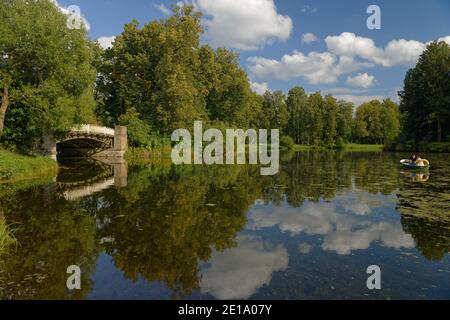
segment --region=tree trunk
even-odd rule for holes
[[[440,119],[438,117],[437,122],[437,136],[438,142],[442,142],[442,131]]]
[[[0,109],[0,137],[2,136],[4,129],[4,125],[6,114],[9,104],[10,100],[9,93],[9,84],[5,84],[3,89],[3,93],[2,98]]]

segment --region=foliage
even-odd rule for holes
[[[404,82],[404,88],[399,94],[401,102],[400,105],[400,110],[404,116],[403,125],[402,142],[413,139],[416,143],[424,140],[428,142],[442,142],[445,136],[450,135],[450,46],[444,42],[438,42],[436,41],[429,44],[427,48],[420,57],[416,66],[407,72]]]
[[[280,140],[280,146],[284,147],[290,150],[291,149],[294,147],[294,140],[289,136],[283,136]]]
[[[93,86],[96,74],[92,66],[93,58],[92,44],[88,40],[85,28],[71,30],[67,28],[67,17],[49,0],[28,1],[24,0],[5,0],[0,3],[0,65],[0,88],[2,103],[0,114],[0,135],[3,130],[3,139],[10,143],[23,146],[31,143],[32,139],[46,132],[57,134],[62,134],[75,123],[94,122],[93,107],[94,109]]]
[[[200,14],[195,12],[191,6],[174,7],[173,15],[164,20],[153,21],[140,28],[137,20],[125,25],[124,31],[117,37],[112,48],[105,51],[100,59],[98,67],[100,74],[97,83],[97,94],[101,99],[104,109],[100,111],[100,117],[112,123],[131,117],[134,128],[140,130],[131,130],[133,140],[139,145],[147,145],[147,135],[153,130],[167,136],[175,129],[192,127],[194,120],[221,122],[246,128],[253,122],[253,112],[258,109],[254,102],[257,98],[251,91],[246,72],[239,66],[237,55],[225,49],[212,50],[208,45],[200,46],[200,38],[202,31],[200,20]]]
[[[386,98],[383,102],[376,100],[371,101],[363,104],[357,109],[355,122],[356,126],[356,135],[360,137],[362,142],[369,143],[387,144],[393,141],[398,135],[400,131],[400,115],[397,104]]]

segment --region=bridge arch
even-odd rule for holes
[[[52,136],[47,135],[42,138],[40,148],[44,153],[53,157],[82,157],[105,158],[122,158],[128,147],[127,136],[127,128],[123,126],[115,126],[114,129],[95,125],[83,124],[72,128],[66,136],[59,140],[55,140]]]

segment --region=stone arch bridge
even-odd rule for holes
[[[68,134],[63,138],[57,141],[52,135],[47,135],[42,138],[38,148],[45,154],[54,157],[81,157],[104,158],[115,158],[122,159],[128,147],[127,136],[127,128],[123,126],[115,126],[114,129],[95,125],[83,124],[72,128]]]

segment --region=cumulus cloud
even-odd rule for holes
[[[273,0],[249,0],[244,3],[240,0],[194,0],[193,3],[198,11],[199,10],[205,15],[203,22],[206,28],[206,34],[210,44],[214,47],[223,46],[243,50],[257,50],[262,48],[267,44],[277,40],[286,41],[291,35],[293,25],[291,17],[279,14]]]
[[[450,47],[450,36],[446,36],[446,37],[439,38],[438,41],[441,41],[446,42]]]
[[[71,6],[67,7],[62,6],[58,4],[57,0],[49,0],[56,5],[61,12],[75,20],[75,22],[79,22],[83,24],[88,32],[91,28],[90,24],[83,14],[80,12],[79,14],[75,14],[70,10],[71,8]]]
[[[254,82],[250,82],[251,88],[254,92],[260,95],[262,95],[268,91],[271,91],[267,83],[266,82],[262,83]]]
[[[290,55],[284,55],[280,61],[272,59],[268,59],[259,57],[252,57],[248,58],[249,66],[249,70],[256,76],[260,78],[270,78],[272,77],[283,80],[288,80],[294,78],[303,77],[311,84],[335,83],[340,75],[353,72],[365,66],[370,66],[370,64],[357,62],[352,58],[348,57],[338,57],[332,53],[326,52],[321,53],[315,52],[311,52],[306,55],[299,51],[295,51]]]
[[[310,235],[319,235],[323,237],[322,249],[332,251],[344,255],[350,254],[354,250],[360,250],[367,249],[373,242],[378,241],[384,246],[397,249],[402,248],[414,248],[414,241],[412,237],[404,232],[401,226],[402,225],[384,222],[375,222],[357,217],[357,215],[369,214],[370,209],[363,207],[348,207],[343,210],[348,211],[355,211],[355,217],[348,214],[338,213],[335,205],[327,203],[320,204],[314,203],[308,203],[299,209],[287,207],[275,207],[272,211],[262,210],[253,210],[249,215],[249,228],[255,230],[264,228],[277,226],[282,232],[288,233],[294,236],[303,233]],[[307,249],[305,246],[301,246],[298,250]]]
[[[97,41],[103,49],[107,49],[112,47],[112,43],[113,43],[116,37],[115,36],[111,36],[109,37],[101,37],[97,39]]]
[[[427,44],[418,41],[401,39],[390,41],[385,48],[377,47],[372,39],[365,37],[361,37],[349,32],[344,32],[339,35],[326,37],[325,41],[328,51],[322,52],[311,52],[307,54],[295,50],[292,54],[285,54],[280,60],[254,56],[247,59],[250,72],[255,76],[262,79],[273,78],[284,80],[303,77],[310,84],[328,84],[337,82],[340,76],[354,72],[364,68],[368,68],[377,66],[390,67],[402,65],[413,66],[425,49]],[[375,79],[365,73],[360,75],[355,79],[349,78],[349,84],[358,85],[362,88],[368,88],[372,86]],[[450,43],[450,36],[439,39]],[[360,101],[360,97],[347,97]]]
[[[372,39],[358,36],[353,33],[348,32],[344,32],[337,36],[328,36],[325,40],[329,51],[340,56],[357,57],[385,67],[391,67],[397,65],[405,65],[410,66],[417,62],[420,55],[426,48],[426,44],[417,41],[400,39],[401,40],[393,40],[389,42],[385,49],[376,46]]]
[[[375,82],[375,77],[370,75],[366,73],[357,73],[359,74],[353,77],[348,77],[346,83],[351,86],[355,87],[364,88],[366,89],[371,87],[374,86]]]
[[[209,293],[221,300],[234,299],[246,299],[250,297],[261,287],[266,284],[270,283],[273,272],[284,270],[288,267],[288,253],[286,249],[283,245],[274,245],[264,242],[259,238],[252,236],[239,236],[237,239],[237,247],[220,252],[214,252],[209,262],[209,266],[201,271],[201,279],[200,288],[202,293]]]
[[[305,44],[310,44],[310,43],[319,41],[317,37],[317,36],[312,33],[306,33],[302,35],[302,42],[307,43]]]

